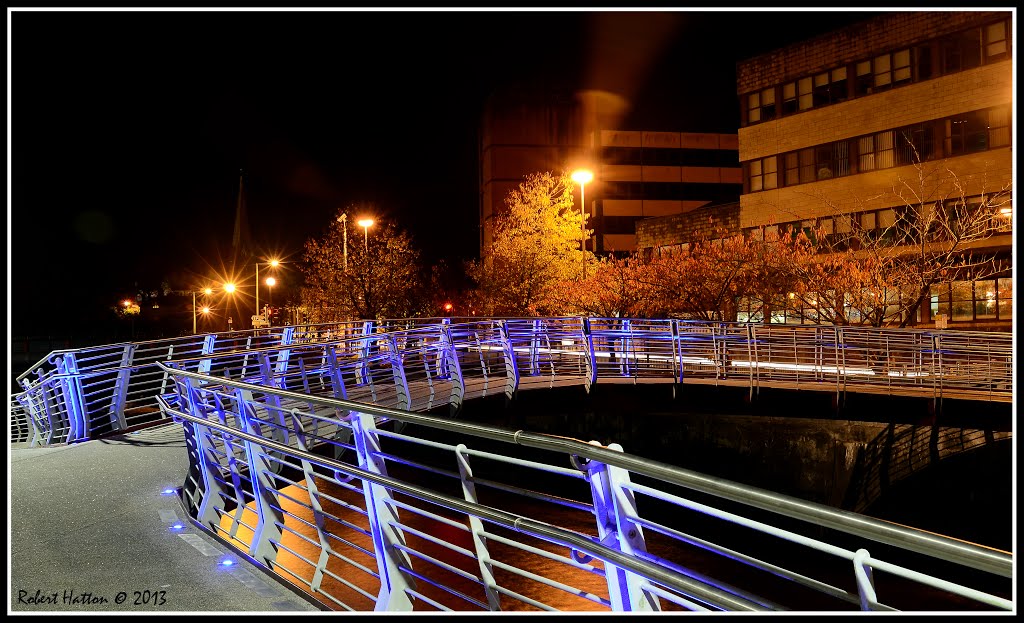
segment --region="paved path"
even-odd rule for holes
[[[271,579],[186,521],[177,496],[160,494],[164,490],[181,486],[189,460],[179,424],[168,424],[125,435],[68,446],[41,449],[11,448],[9,463],[9,550],[10,612],[194,612],[239,611],[256,612],[319,611],[317,607]],[[239,563],[228,568],[218,564],[227,557]],[[178,521],[186,527],[176,532],[170,527]],[[124,603],[116,604],[119,594],[125,595]]]

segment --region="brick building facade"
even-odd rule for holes
[[[742,117],[737,140],[744,178],[735,231],[756,235],[777,227],[822,227],[832,233],[852,222],[863,228],[883,230],[905,203],[893,192],[902,180],[916,180],[921,172],[937,179],[931,199],[940,198],[958,182],[969,200],[983,201],[991,192],[1013,184],[1012,55],[1012,13],[996,11],[893,12],[741,62],[737,67],[737,87]],[[938,285],[916,322],[931,323],[935,314],[948,316],[952,325],[1007,329],[1012,319],[1012,275],[1004,275],[975,282],[968,279]],[[655,248],[687,242],[672,236],[689,226],[675,227],[682,217],[668,217],[668,223],[646,222],[637,227],[644,244]],[[1012,208],[1003,208],[1006,224],[978,249],[1012,262]]]

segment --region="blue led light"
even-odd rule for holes
[[[173,495],[175,492],[175,490],[170,488],[166,489],[161,492],[162,495]]]
[[[177,523],[170,526],[170,530],[176,531],[181,530],[184,528],[183,524]]]
[[[232,566],[234,563],[234,561],[230,559],[226,559],[222,561],[219,564],[223,566]]]

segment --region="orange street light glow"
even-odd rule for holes
[[[224,286],[224,290],[229,293],[233,293],[235,290],[235,284],[231,283],[226,283]]]

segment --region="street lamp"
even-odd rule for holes
[[[373,225],[374,223],[373,219],[365,218],[367,219],[361,219],[357,222],[359,226],[364,227],[364,249],[368,254],[368,227]]]
[[[256,311],[256,315],[259,315],[259,288],[260,290],[259,281],[259,270],[260,264],[258,261],[256,264],[256,291],[255,295]],[[272,268],[278,266],[280,262],[276,259],[273,259],[266,264]]]
[[[583,279],[587,278],[586,277],[585,234],[586,230],[585,201],[585,185],[594,179],[591,171],[583,169],[572,172],[571,179],[581,185],[581,235],[582,271]]]
[[[347,274],[347,213],[343,213],[336,219],[343,224],[343,269]]]
[[[234,283],[229,282],[224,284],[223,288],[226,293],[231,294],[235,292],[236,287]],[[232,317],[228,315],[227,322],[227,326],[229,332],[233,329],[232,324]]]
[[[192,294],[193,296],[193,335],[197,334],[197,316],[196,291],[193,290]],[[207,296],[212,294],[212,288],[205,288],[202,292]],[[206,314],[209,313],[209,307],[204,305],[202,313]]]
[[[276,280],[273,276],[266,278],[265,282],[268,287],[268,306],[272,308],[272,289],[275,284],[276,286]],[[268,310],[267,321],[270,327],[270,316]]]

